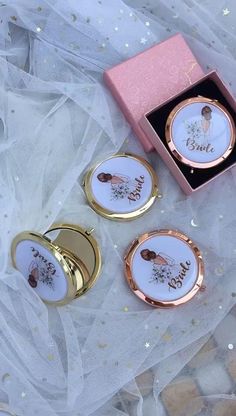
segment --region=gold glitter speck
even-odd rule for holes
[[[162,339],[167,342],[168,342],[172,339],[172,335],[168,333],[167,333],[163,335]]]
[[[129,308],[126,306],[122,308],[124,309],[123,310],[124,312],[128,312]]]

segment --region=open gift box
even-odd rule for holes
[[[223,162],[213,167],[202,169],[191,169],[176,158],[168,146],[165,135],[165,127],[169,115],[176,105],[189,98],[200,96],[216,100],[225,107],[232,118],[236,123],[236,103],[230,92],[215,71],[205,74],[196,60],[182,35],[178,34],[158,44],[110,69],[104,72],[104,79],[118,103],[137,136],[142,143],[146,151],[156,150],[165,162],[186,194],[190,194],[199,189],[236,164],[236,152],[235,148]]]

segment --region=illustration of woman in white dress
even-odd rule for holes
[[[210,107],[208,106],[204,106],[201,111],[202,118],[201,123],[203,134],[205,138],[208,137],[210,137],[211,133],[211,129],[212,111]]]
[[[111,187],[111,199],[114,200],[123,199],[127,196],[129,195],[131,189],[130,188],[132,182],[129,176],[117,173],[113,174],[101,172],[97,176],[97,178],[100,182],[105,183],[109,183]]]
[[[173,258],[172,258],[164,253],[159,252],[161,253],[156,254],[156,252],[148,249],[143,249],[140,253],[141,257],[146,261],[150,261],[152,264],[152,277],[150,281],[151,282],[155,281],[157,283],[163,283],[167,280],[171,279],[178,269],[178,268]]]

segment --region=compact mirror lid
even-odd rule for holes
[[[110,156],[98,164],[88,171],[85,177],[84,184],[86,196],[91,207],[99,214],[109,219],[116,220],[131,220],[144,214],[153,204],[158,194],[157,182],[157,175],[149,163],[141,157],[136,155],[125,153],[121,153]]]
[[[232,117],[223,105],[215,100],[199,96],[187,99],[178,104],[171,112],[168,117],[165,129],[165,133],[168,146],[175,157],[183,163],[193,168],[206,169],[217,165],[223,162],[230,154],[235,144],[235,125]]]
[[[125,272],[126,278],[130,287],[139,298],[153,306],[160,307],[168,307],[177,306],[184,303],[192,298],[200,288],[202,284],[204,272],[204,267],[202,257],[200,251],[195,245],[187,236],[180,232],[175,230],[156,230],[151,232],[144,234],[135,240],[128,249],[125,258]]]

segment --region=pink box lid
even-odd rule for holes
[[[139,122],[143,115],[155,107],[163,103],[171,97],[179,93],[188,86],[197,81],[204,75],[203,71],[189,47],[181,34],[177,34],[166,40],[123,62],[104,72],[104,79],[136,134],[142,143],[145,150],[150,151],[154,149],[152,144],[140,126]]]

